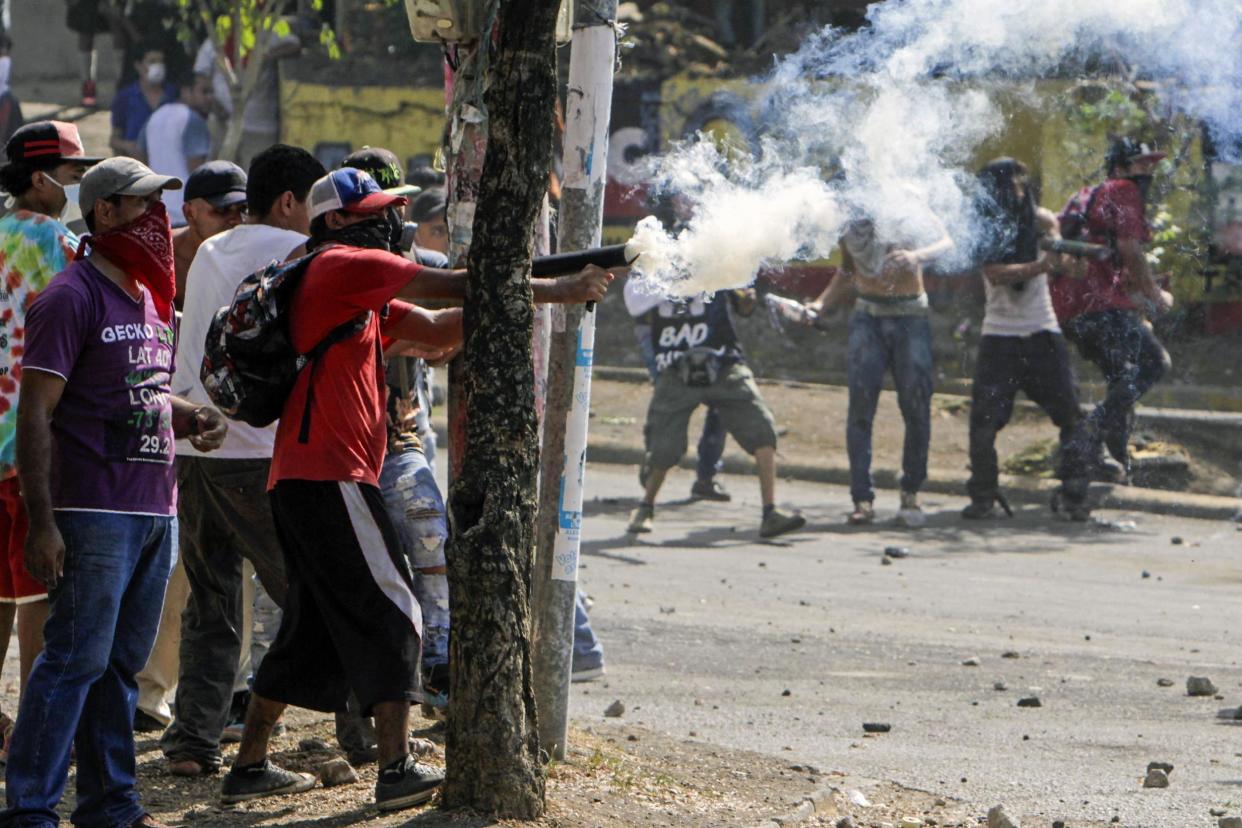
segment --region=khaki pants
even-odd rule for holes
[[[179,672],[179,656],[181,637],[181,615],[188,601],[189,585],[182,563],[179,559],[169,579],[155,644],[145,667],[136,677],[139,690],[138,709],[156,719],[166,726],[172,722],[171,704],[175,696]]]

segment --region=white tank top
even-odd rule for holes
[[[1042,274],[1037,277],[1014,285],[993,285],[985,279],[986,307],[982,330],[983,335],[1012,336],[1028,336],[1045,331],[1060,333],[1060,330],[1049,292],[1047,274]]]

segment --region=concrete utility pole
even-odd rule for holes
[[[595,329],[595,313],[575,305],[553,308],[553,333],[548,373],[548,396],[543,437],[536,565],[533,582],[533,659],[540,745],[550,757],[564,759],[568,726],[568,695],[572,665],[573,637],[591,374]],[[616,0],[576,0],[567,98],[563,183],[559,230],[560,252],[589,249],[600,245],[615,61],[617,53]]]

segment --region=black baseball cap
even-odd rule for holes
[[[423,191],[411,201],[411,205],[408,212],[411,220],[420,223],[445,215],[447,202],[446,191],[442,188],[432,188]]]
[[[1106,163],[1109,169],[1120,166],[1124,166],[1140,160],[1158,161],[1164,159],[1168,154],[1156,150],[1151,145],[1137,141],[1130,137],[1119,137],[1113,141],[1106,156]]]
[[[387,194],[408,197],[420,193],[420,187],[404,184],[403,174],[399,159],[394,153],[384,148],[367,146],[345,158],[341,163],[341,168],[351,168],[366,171]]]
[[[73,123],[45,120],[27,124],[14,132],[5,146],[5,152],[10,162],[24,162],[40,168],[49,168],[63,163],[72,162],[91,166],[102,161],[104,157],[86,156],[77,128]]]
[[[185,186],[184,197],[186,201],[200,198],[205,200],[215,208],[224,208],[247,202],[247,174],[241,167],[229,161],[218,160],[208,162],[197,168],[188,178]]]

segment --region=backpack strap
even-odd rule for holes
[[[368,311],[332,329],[314,348],[305,355],[309,364],[303,367],[309,371],[306,400],[299,430],[298,443],[308,444],[312,409],[314,398],[314,382],[319,358],[332,346],[358,333],[370,322],[372,313]]]

